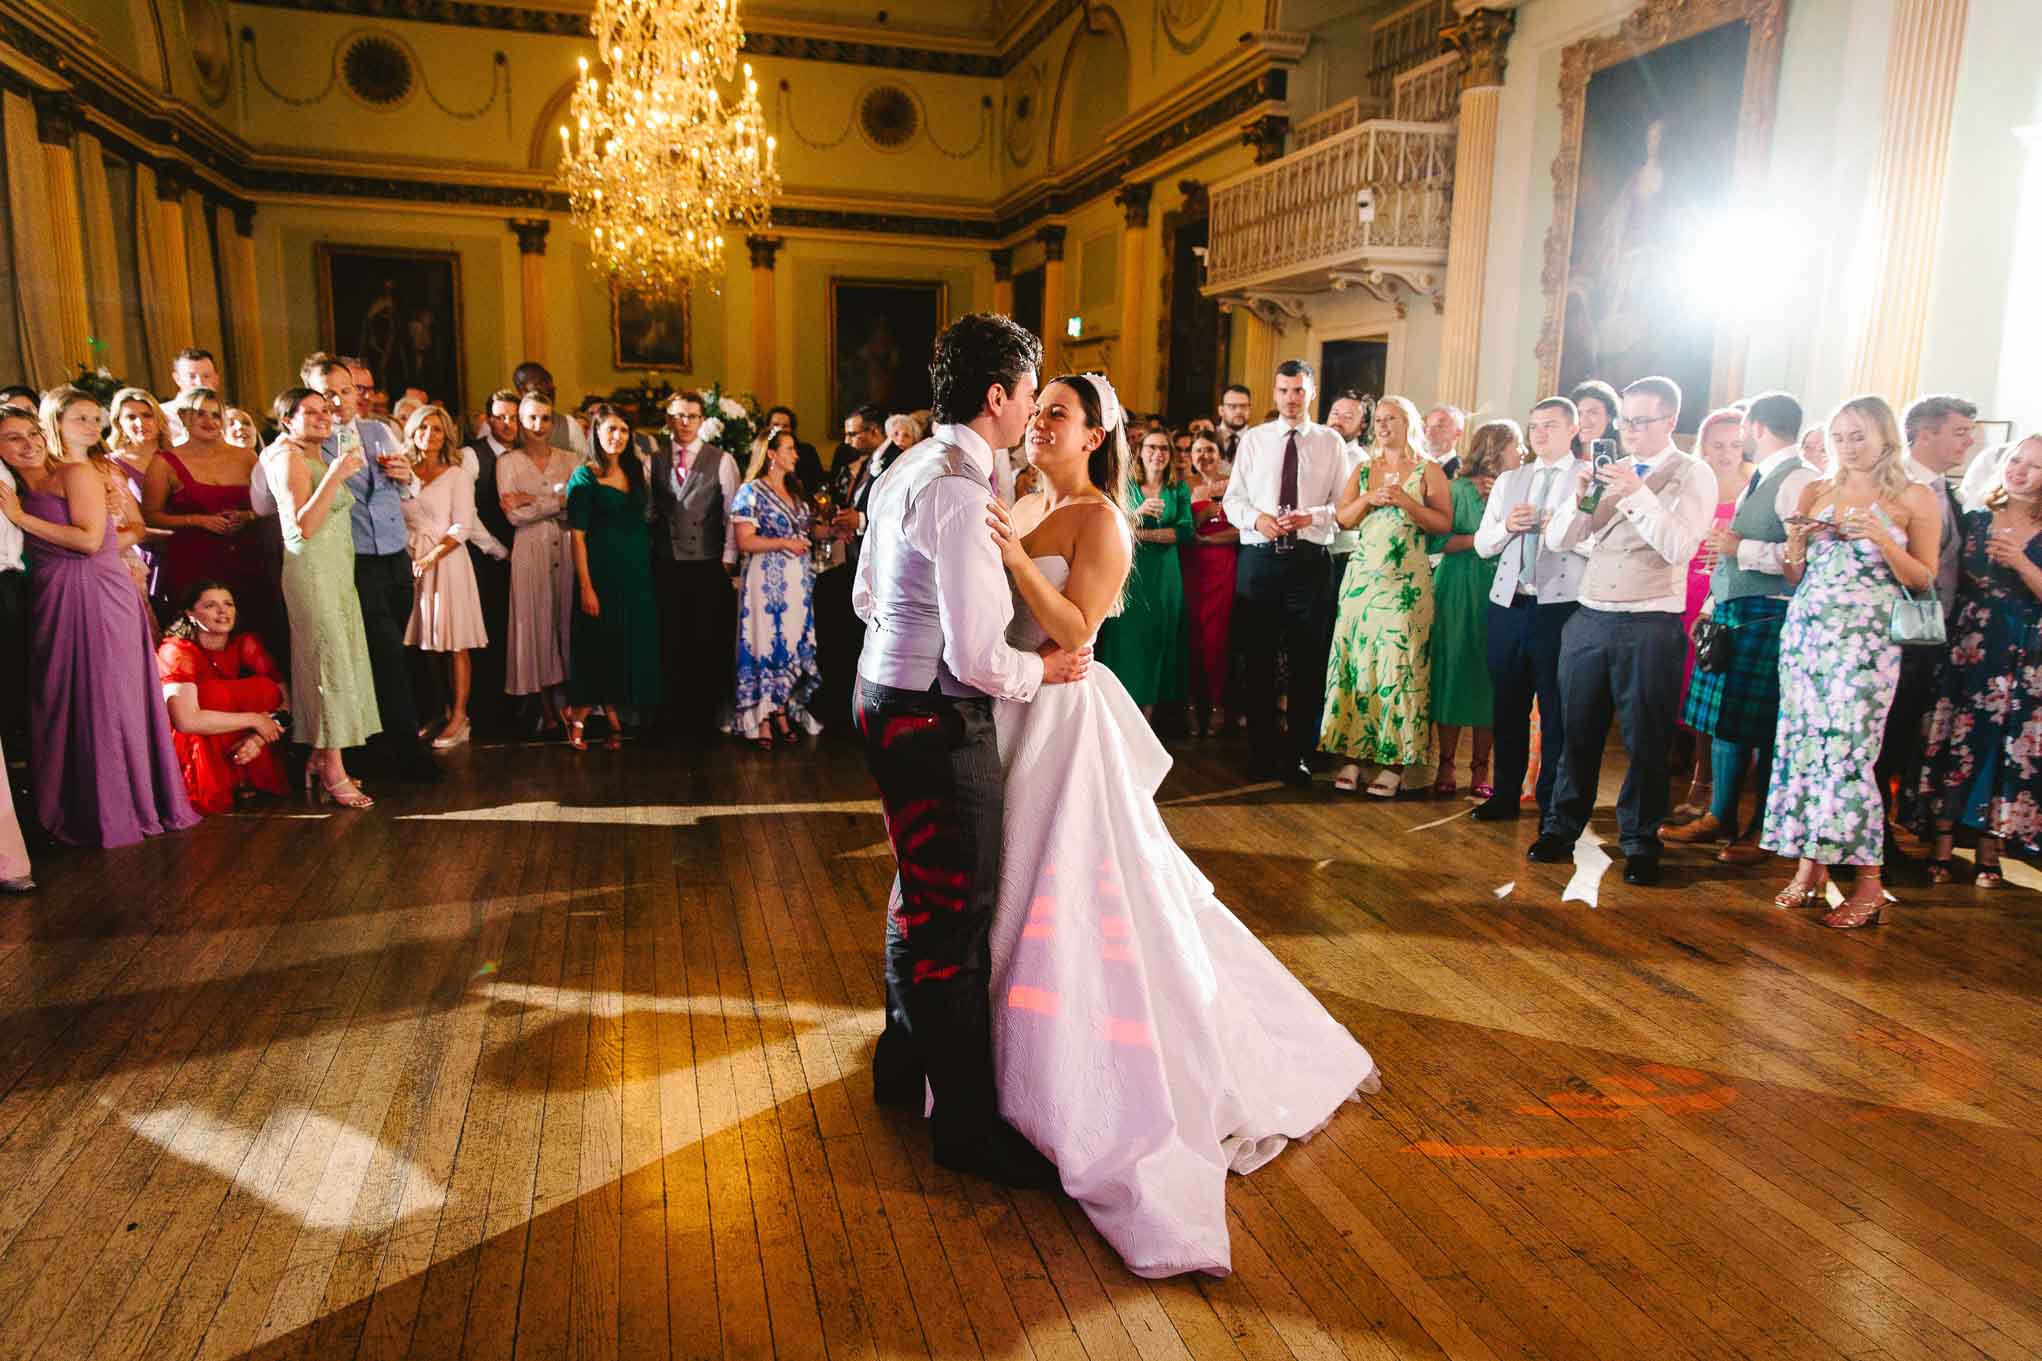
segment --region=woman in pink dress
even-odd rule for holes
[[[1696,437],[1695,453],[1707,464],[1715,476],[1717,492],[1711,528],[1726,526],[1735,514],[1738,498],[1753,470],[1748,462],[1741,412],[1727,407],[1705,417]],[[1688,638],[1682,689],[1683,700],[1695,666],[1694,626],[1708,597],[1716,558],[1705,546],[1689,562],[1683,629]],[[1693,774],[1687,799],[1671,815],[1679,819],[1698,817],[1709,808],[1711,791],[1710,742],[1682,725],[1678,742],[1687,760],[1686,747],[1692,745]]]
[[[415,467],[418,494],[403,503],[415,583],[414,605],[405,636],[405,645],[446,658],[446,691],[451,701],[432,746],[445,751],[469,739],[470,650],[488,645],[473,562],[464,546],[479,533],[485,541],[490,537],[478,522],[475,504],[475,475],[464,462],[453,418],[437,403],[415,409],[405,423],[404,451]]]
[[[1228,677],[1230,621],[1240,534],[1227,520],[1222,503],[1228,481],[1220,448],[1212,432],[1202,431],[1193,438],[1190,454],[1193,471],[1191,490],[1194,539],[1179,552],[1185,591],[1189,641],[1189,684],[1196,728],[1201,737],[1225,732],[1224,715],[1220,708]]]
[[[506,643],[506,691],[513,695],[538,694],[542,710],[541,728],[564,732],[563,708],[572,614],[578,598],[578,584],[565,523],[566,485],[579,461],[572,451],[551,446],[554,409],[544,397],[528,393],[519,405],[520,444],[497,462],[497,489],[504,512],[517,531],[512,547],[510,595]]]

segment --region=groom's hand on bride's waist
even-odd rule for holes
[[[1043,683],[1048,684],[1072,683],[1084,678],[1092,662],[1093,650],[1089,645],[1074,651],[1066,650],[1052,642],[1044,644],[1038,651],[1044,662]]]

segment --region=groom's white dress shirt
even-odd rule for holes
[[[853,611],[878,635],[886,632],[885,601],[897,583],[881,583],[880,572],[893,553],[883,551],[876,536],[899,533],[907,550],[931,563],[937,617],[941,633],[941,669],[925,659],[886,646],[884,638],[869,635],[858,667],[862,678],[896,689],[926,691],[944,681],[940,669],[971,690],[997,698],[1032,701],[1043,680],[1042,658],[1010,647],[1004,637],[1013,617],[1013,600],[998,549],[986,521],[992,495],[993,449],[968,425],[936,425],[930,438],[900,457],[873,486],[868,504],[870,528],[852,592]],[[960,450],[980,479],[943,475],[941,467],[949,457],[946,445]]]

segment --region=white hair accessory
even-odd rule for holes
[[[1103,373],[1089,372],[1082,375],[1094,386],[1100,404],[1102,427],[1110,432],[1122,423],[1123,415],[1117,394],[1109,381]]]

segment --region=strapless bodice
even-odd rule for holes
[[[1049,636],[1039,623],[1017,587],[1010,581],[1014,612],[1013,619],[1006,634],[1007,643],[1017,651],[1036,651],[1049,641]],[[1068,580],[1070,565],[1061,554],[1031,557],[1053,587],[1061,593]]]

